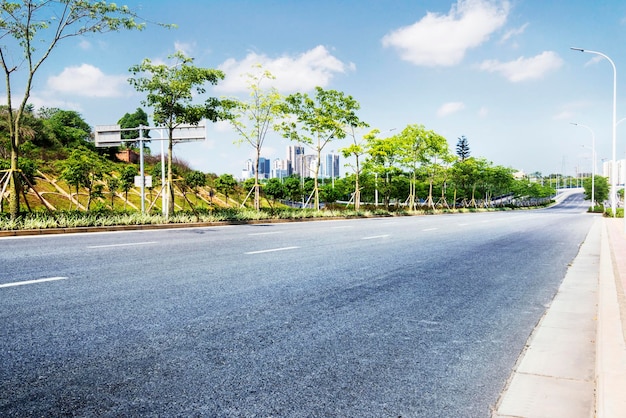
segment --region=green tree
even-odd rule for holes
[[[264,186],[263,190],[265,195],[270,198],[273,203],[275,204],[277,200],[284,199],[286,196],[286,189],[280,179],[276,178],[270,178]]]
[[[215,187],[217,191],[225,195],[225,200],[228,205],[229,194],[234,191],[238,183],[236,179],[230,174],[223,174],[216,179],[215,180]]]
[[[357,140],[355,130],[354,128],[350,127],[349,135],[352,137],[353,142],[348,147],[342,148],[339,150],[345,158],[354,157],[355,162],[354,165],[350,165],[354,172],[355,183],[353,196],[354,206],[356,211],[360,211],[361,193],[360,178],[363,168],[361,164],[361,158],[367,154],[368,150],[367,145],[370,139],[374,138],[381,131],[375,129],[364,135],[361,140]]]
[[[121,184],[120,179],[114,176],[110,175],[109,174],[106,178],[107,187],[110,195],[111,201],[111,209],[114,209],[114,201],[115,195],[118,189],[120,188]]]
[[[366,142],[369,156],[366,160],[364,166],[364,170],[366,170],[374,175],[374,190],[382,192],[384,205],[388,210],[393,189],[392,186],[393,178],[401,172],[397,165],[400,159],[400,149],[398,145],[398,137],[394,136],[386,138],[379,138],[375,136],[368,137]]]
[[[293,119],[283,122],[282,126],[285,137],[293,141],[305,144],[315,150],[317,158],[314,173],[314,187],[313,191],[315,198],[314,208],[319,209],[319,170],[321,162],[321,153],[324,147],[333,140],[345,138],[347,130],[366,126],[357,116],[356,112],[360,107],[359,103],[351,96],[347,96],[343,93],[333,90],[325,90],[317,86],[315,97],[311,98],[307,94],[296,93],[286,97],[285,112],[292,115]]]
[[[149,126],[148,115],[143,109],[137,108],[135,112],[131,114],[126,112],[118,122],[118,125],[123,129],[137,128],[141,126]],[[127,131],[122,131],[121,134],[122,139],[126,140],[139,138],[140,134],[139,129],[135,129]],[[149,134],[149,130],[143,130],[143,139],[150,138]],[[135,143],[129,142],[123,142],[126,147],[135,146]]]
[[[130,84],[138,91],[147,93],[146,99],[142,103],[153,108],[153,119],[156,124],[167,128],[168,134],[167,174],[166,195],[168,199],[168,215],[172,214],[174,210],[173,174],[172,169],[173,160],[174,130],[183,124],[198,125],[203,118],[214,122],[226,118],[221,101],[213,97],[206,99],[204,103],[194,104],[194,92],[199,96],[206,92],[205,84],[215,85],[224,78],[224,73],[219,70],[193,66],[193,58],[186,57],[180,50],[168,58],[176,60],[175,65],[154,64],[148,59],[144,59],[142,63],[131,67],[130,71],[135,77],[129,79]],[[147,77],[138,77],[139,74],[147,74]]]
[[[90,138],[91,132],[91,128],[89,124],[83,120],[79,112],[67,110],[56,109],[49,113],[48,117],[44,119],[44,125],[48,134],[52,141],[65,147],[86,146]]]
[[[464,161],[468,158],[470,157],[470,150],[469,143],[466,137],[465,136],[461,136],[460,138],[459,136],[456,146],[456,155],[459,157],[460,161]]]
[[[609,196],[609,183],[606,177],[596,175],[594,178],[594,187],[595,201],[600,203],[608,200]],[[592,184],[591,177],[584,179],[583,184],[585,199],[592,200],[591,192]]]
[[[127,205],[128,199],[128,193],[134,186],[134,179],[137,174],[137,167],[130,165],[125,165],[120,174],[120,186],[122,190],[123,190],[125,194],[124,208],[125,210]]]
[[[15,109],[15,112],[8,112],[8,120],[11,142],[11,189],[10,212],[13,219],[19,217],[19,185],[18,164],[20,148],[23,139],[21,126],[35,76],[37,72],[59,43],[65,39],[85,34],[102,33],[122,30],[143,29],[145,24],[136,22],[137,15],[127,7],[101,1],[93,2],[82,0],[24,0],[20,2],[5,0],[0,0],[0,36],[3,40],[0,50],[0,64],[5,76],[7,109]],[[14,83],[16,79],[25,81],[19,89],[24,94],[16,107],[13,102]],[[17,59],[21,52],[23,59]]]
[[[301,201],[303,193],[301,179],[297,175],[293,175],[285,178],[284,184],[286,191],[286,195],[290,201]]]
[[[261,84],[265,81],[275,79],[269,71],[263,71],[261,67],[257,66],[258,72],[248,74],[248,88],[250,92],[250,97],[248,101],[241,101],[237,100],[223,101],[231,116],[229,121],[240,137],[239,143],[246,142],[254,148],[256,157],[255,164],[254,190],[255,188],[254,206],[256,210],[260,210],[259,164],[261,153],[269,129],[277,130],[276,121],[281,117],[283,110],[283,105],[282,97],[275,88],[264,89]]]
[[[88,193],[87,210],[89,210],[94,193],[95,187],[98,181],[102,180],[109,167],[107,163],[99,155],[92,151],[82,147],[73,149],[68,159],[57,162],[61,171],[60,178],[76,188],[76,193],[78,196],[80,187],[86,188]]]
[[[423,166],[435,164],[436,160],[443,161],[447,159],[449,153],[447,140],[443,137],[430,130],[426,130],[423,125],[408,125],[398,134],[393,137],[392,145],[395,144],[398,148],[399,162],[410,171],[411,175],[408,201],[411,210],[416,210],[417,190],[417,183],[418,169]],[[432,169],[427,171],[430,183],[428,202],[428,206],[434,206],[432,195],[432,186],[436,170],[434,165]]]

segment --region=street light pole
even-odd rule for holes
[[[616,67],[613,61],[606,55],[600,52],[579,48],[571,47],[572,50],[598,55],[608,60],[611,64],[613,68],[613,102],[612,125],[612,156],[611,179],[611,205],[613,217],[616,217],[616,195],[617,189],[616,184],[617,178],[616,149],[616,129],[617,125],[616,118],[616,106],[617,76]]]
[[[576,123],[571,123],[572,125],[579,126],[585,128],[589,130],[592,136],[592,189],[591,193],[592,207],[592,212],[595,208],[596,203],[595,198],[595,186],[596,164],[595,139],[595,135],[592,129],[588,126]]]

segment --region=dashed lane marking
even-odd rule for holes
[[[294,249],[298,249],[300,247],[294,246],[290,247],[287,247],[277,248],[262,250],[246,252],[243,254],[249,255],[266,253],[273,252],[290,250]]]
[[[389,235],[387,234],[383,235],[371,236],[360,238],[363,240],[377,239],[389,237]]]
[[[63,280],[67,280],[69,278],[67,277],[49,277],[51,278],[46,278],[24,281],[10,283],[0,284],[0,288],[14,287],[18,286],[34,284],[48,282]]]
[[[117,244],[99,245],[87,246],[88,249],[111,248],[118,247],[136,246],[143,245],[155,244],[158,242],[154,241],[149,241],[151,242],[145,242],[125,243]]]

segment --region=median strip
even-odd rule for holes
[[[49,277],[51,278],[46,278],[24,281],[10,283],[0,284],[0,288],[14,287],[18,286],[48,282],[54,281],[65,280],[69,278],[67,277]]]
[[[290,250],[294,249],[298,249],[300,247],[294,246],[290,247],[286,247],[278,248],[264,250],[252,251],[243,253],[247,255],[266,253],[273,252]]]

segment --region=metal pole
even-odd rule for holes
[[[608,56],[600,52],[579,48],[571,47],[572,50],[594,54],[598,55],[608,60],[611,64],[613,68],[613,100],[612,123],[612,156],[611,179],[611,205],[613,217],[616,217],[616,198],[617,190],[616,185],[617,177],[616,150],[616,128],[617,124],[616,119],[616,109],[617,73],[615,64]],[[626,216],[625,218],[625,231],[626,229]]]
[[[141,193],[141,214],[145,213],[145,186],[144,163],[143,134],[143,125],[139,127],[139,135],[140,161]]]
[[[167,209],[167,203],[168,195],[166,192],[166,188],[165,165],[164,146],[163,135],[162,131],[159,131],[161,139],[161,184],[162,190],[161,194],[162,198],[162,215],[167,218],[168,214]]]

